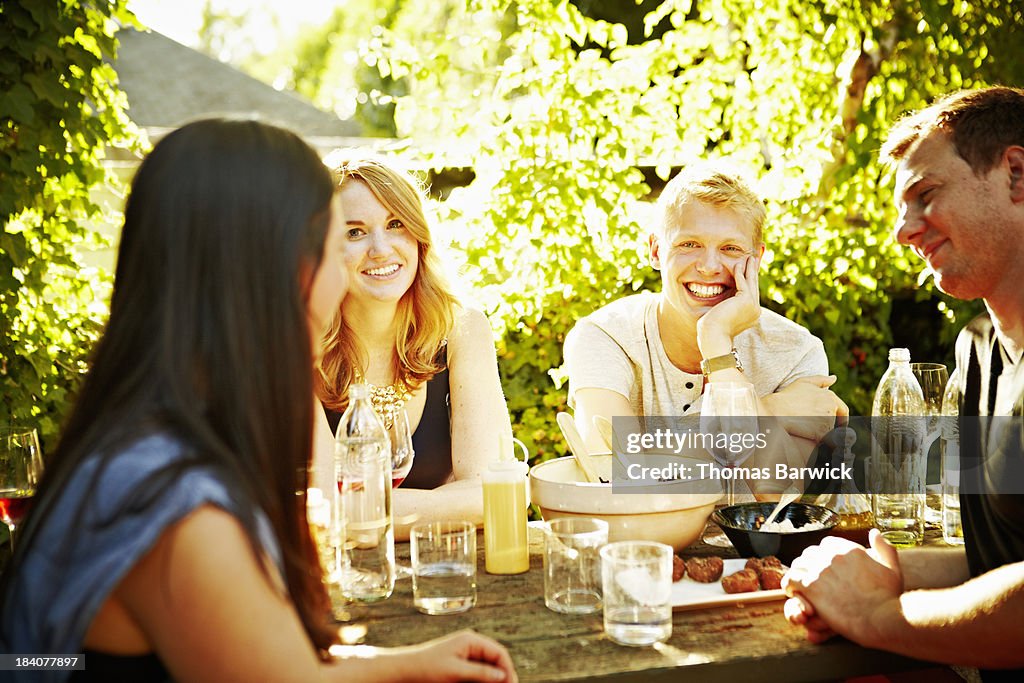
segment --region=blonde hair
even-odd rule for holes
[[[704,162],[685,167],[666,185],[658,199],[660,225],[659,232],[664,235],[664,228],[670,217],[676,216],[688,202],[697,201],[733,211],[751,222],[753,229],[753,242],[755,246],[762,243],[762,234],[766,211],[764,203],[738,171],[721,162]]]
[[[397,382],[412,392],[445,368],[437,356],[452,330],[459,302],[452,292],[443,274],[441,261],[434,248],[424,209],[424,189],[414,177],[378,156],[351,150],[330,159],[341,159],[332,166],[337,189],[352,181],[362,181],[387,210],[400,219],[418,244],[418,267],[413,283],[398,303],[394,363]],[[357,370],[366,360],[339,309],[321,344],[322,352],[317,368],[316,387],[319,398],[332,410],[343,410],[347,406],[348,388],[354,379]]]

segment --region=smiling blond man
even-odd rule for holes
[[[766,214],[764,204],[740,176],[717,162],[690,166],[669,182],[658,200],[656,229],[649,237],[650,264],[661,273],[661,293],[648,292],[621,298],[580,320],[567,337],[564,350],[569,382],[569,401],[590,448],[601,449],[601,441],[593,426],[593,416],[679,416],[699,412],[704,385],[708,382],[749,382],[754,385],[763,414],[799,416],[846,415],[846,406],[828,388],[836,378],[828,376],[828,361],[821,341],[801,326],[759,306],[758,272],[764,249],[762,230]],[[783,422],[790,434],[816,441],[832,424],[820,420],[806,428]],[[805,456],[811,447],[803,445],[800,455]]]

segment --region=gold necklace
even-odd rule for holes
[[[380,387],[362,380],[369,388],[370,399],[374,409],[383,422],[386,429],[390,429],[394,423],[395,419],[411,395],[404,383],[399,380],[393,384]]]

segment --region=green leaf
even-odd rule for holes
[[[92,292],[104,291],[110,275],[83,267],[80,246],[95,242],[89,226],[113,220],[102,214],[90,194],[110,182],[115,193],[120,191],[101,164],[106,145],[132,145],[133,134],[123,113],[124,96],[113,86],[115,75],[102,58],[113,46],[114,23],[110,14],[124,15],[124,0],[85,3],[69,0],[62,3],[5,0],[2,11],[4,31],[11,26],[17,37],[3,42],[3,64],[0,70],[0,139],[0,213],[5,227],[0,236],[0,309],[4,310],[0,343],[0,415],[16,416],[39,426],[44,442],[52,442],[81,377],[91,345],[98,335],[105,312]]]
[[[5,92],[0,92],[0,120],[7,119],[17,121],[23,125],[31,125],[35,123],[34,103],[36,98],[31,90],[22,83],[15,83]]]
[[[26,241],[23,235],[19,233],[10,233],[6,231],[0,234],[0,250],[9,258],[12,265],[19,268],[24,266],[29,258],[29,252],[26,246]]]

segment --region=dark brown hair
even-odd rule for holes
[[[897,162],[908,156],[919,143],[938,129],[949,134],[957,152],[971,167],[975,174],[985,174],[995,166],[1006,148],[1015,145],[1024,146],[1024,89],[996,86],[982,89],[961,91],[941,97],[930,106],[901,118],[892,128],[881,150],[881,160],[891,163]]]
[[[81,530],[83,514],[71,519],[52,519],[56,501],[87,459],[99,458],[101,473],[118,453],[146,434],[164,433],[183,445],[184,456],[138,484],[114,517],[160,505],[168,483],[194,467],[211,471],[227,485],[238,517],[258,558],[268,554],[258,530],[260,513],[267,518],[280,551],[286,589],[312,642],[324,653],[337,632],[330,624],[330,608],[305,510],[306,471],[312,451],[313,360],[306,303],[311,273],[319,267],[330,216],[333,181],[317,153],[293,132],[252,120],[209,119],[187,124],[159,141],[137,171],[127,203],[108,322],[57,448],[51,458],[4,583],[31,550],[36,530],[48,523],[65,525],[70,536]]]

